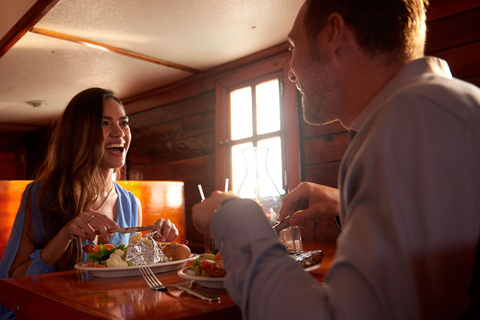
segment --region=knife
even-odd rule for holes
[[[137,232],[146,231],[150,230],[154,228],[154,225],[149,225],[151,226],[132,227],[126,228],[112,229],[108,229],[108,232],[112,232],[112,233],[116,232],[121,233],[132,233]]]

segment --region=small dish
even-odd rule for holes
[[[318,263],[318,264],[313,265],[309,267],[303,269],[307,272],[310,272],[315,270],[319,268],[320,268],[321,264],[322,263]]]
[[[184,267],[177,272],[178,275],[183,278],[189,280],[193,280],[197,282],[200,286],[208,288],[224,289],[224,281],[225,277],[213,277],[199,276],[193,275],[194,271],[188,268],[189,267]],[[305,272],[311,272],[321,267],[321,262],[317,264],[306,268],[304,268]]]
[[[223,289],[224,289],[224,277],[215,277],[197,276],[193,275],[194,271],[189,269],[188,267],[184,267],[177,272],[178,275],[183,278],[189,280],[193,280],[197,282],[200,286],[208,288]]]
[[[138,266],[120,267],[87,267],[88,261],[86,262],[82,262],[75,265],[74,268],[78,270],[82,270],[90,272],[93,276],[98,277],[124,277],[137,276],[141,275],[139,270],[143,265]],[[149,264],[150,269],[155,273],[160,273],[175,270],[182,268],[187,261],[195,260],[199,256],[196,254],[191,254],[189,258],[181,260],[160,263],[154,264]]]

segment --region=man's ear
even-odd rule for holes
[[[342,43],[345,30],[345,23],[343,18],[340,14],[336,13],[332,13],[328,18],[325,26],[327,46],[328,58],[332,58],[336,51],[340,49]]]

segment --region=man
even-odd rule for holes
[[[222,254],[227,271],[226,288],[247,319],[459,319],[471,304],[469,292],[474,271],[475,254],[480,228],[480,89],[452,77],[446,62],[432,57],[424,57],[425,29],[425,8],[422,0],[307,0],[299,13],[289,36],[292,45],[291,76],[302,94],[305,120],[313,124],[323,124],[338,120],[349,130],[349,146],[341,163],[338,190],[305,182],[285,197],[280,218],[293,214],[289,223],[295,226],[315,217],[330,218],[340,214],[342,231],[337,241],[337,253],[323,284],[319,284],[289,257],[257,205],[251,201],[237,198],[232,194],[217,192],[193,209],[194,225],[203,233],[212,235]]]

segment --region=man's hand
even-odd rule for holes
[[[286,217],[290,215],[289,221],[290,225],[303,225],[313,219],[332,219],[339,214],[339,194],[338,189],[307,182],[302,182],[297,188],[284,197],[282,207],[279,214],[279,220],[282,221]]]
[[[238,198],[238,196],[231,191],[228,192],[214,191],[211,196],[207,198],[203,201],[193,206],[192,211],[192,216],[194,225],[198,231],[205,235],[209,235],[210,233],[209,229],[210,223],[216,211],[221,205],[225,200],[232,198]]]

